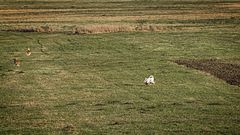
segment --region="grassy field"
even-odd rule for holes
[[[240,2],[232,0],[187,0],[183,1],[175,0],[81,0],[0,0],[0,112],[0,134],[240,134],[240,87],[230,84],[207,73],[176,64],[175,60],[192,59],[196,60],[209,59],[216,59],[225,63],[240,64]],[[154,75],[156,81],[155,85],[146,86],[143,81],[148,75]],[[13,64],[13,58],[18,58],[22,64],[18,67]],[[24,53],[28,46],[32,51],[32,55],[27,57]]]
[[[1,16],[0,25],[0,29],[8,31],[29,31],[52,32],[79,33],[95,33],[116,32],[149,31],[157,31],[164,32],[181,30],[182,31],[198,31],[204,29],[210,29],[219,28],[232,29],[239,28],[240,19],[240,2],[236,0],[187,0],[183,1],[175,0],[99,0],[38,0],[35,1],[31,0],[0,0],[1,5],[0,6],[0,18]]]

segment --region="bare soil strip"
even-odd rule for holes
[[[240,86],[240,64],[235,64],[222,62],[218,60],[214,59],[210,59],[206,60],[177,60],[174,62],[180,65],[184,65],[187,67],[193,68],[199,70],[209,73],[221,79],[226,81],[228,83],[232,85],[235,85]]]

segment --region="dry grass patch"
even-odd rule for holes
[[[72,22],[87,22],[91,21],[100,22],[107,21],[111,22],[126,21],[136,21],[141,19],[148,20],[157,20],[161,19],[166,20],[166,19],[175,20],[182,20],[203,19],[208,19],[221,18],[240,17],[240,13],[206,13],[202,11],[198,13],[183,13],[181,14],[178,12],[171,14],[163,14],[159,13],[158,15],[149,15],[121,16],[101,16],[93,15],[93,16],[81,14],[65,14],[64,12],[60,14],[38,14],[34,15],[30,14],[17,15],[19,14],[1,16],[1,22],[2,22],[6,23],[10,21],[13,22],[35,22],[44,21],[48,22],[52,21],[67,22],[65,21]]]
[[[143,32],[158,32],[177,31],[198,31],[202,28],[196,25],[188,25],[191,27],[184,27],[187,25],[179,24],[173,24],[175,25],[167,24],[137,24],[133,25],[129,24],[125,24],[113,25],[104,24],[102,25],[90,25],[80,26],[74,29],[72,33],[75,34],[89,34],[100,33],[104,33],[123,32],[134,32],[138,31]]]
[[[234,3],[222,3],[217,5],[217,7],[231,8],[232,8],[236,9],[237,7],[237,9],[240,8],[240,2],[236,2]]]
[[[199,31],[203,29],[203,26],[195,24],[136,24],[127,23],[125,24],[91,24],[87,25],[69,26],[66,30],[63,25],[58,27],[54,25],[48,26],[42,26],[30,27],[26,25],[28,24],[22,25],[20,25],[16,27],[7,27],[3,29],[2,30],[2,31],[19,32],[30,32],[49,33],[54,33],[56,32],[74,34],[87,34],[106,33],[126,32],[159,32],[178,31]]]
[[[118,32],[127,32],[134,31],[134,27],[133,26],[125,25],[89,25],[85,26],[81,26],[76,28],[74,32],[74,34],[84,34],[99,33],[103,33]]]

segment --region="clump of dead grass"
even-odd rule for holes
[[[49,26],[40,26],[36,28],[35,31],[38,32],[47,32],[48,33],[56,31],[51,27]]]
[[[134,27],[129,25],[109,25],[105,24],[103,25],[88,25],[84,26],[76,27],[73,32],[75,34],[85,34],[100,33],[105,33],[120,32],[129,32],[134,31]]]
[[[91,25],[79,26],[73,29],[72,33],[75,34],[87,34],[104,33],[122,32],[135,32],[139,31],[148,32],[157,32],[178,30],[183,30],[181,27],[175,26],[162,25],[152,24],[142,24],[132,25],[128,24],[118,25],[113,25],[106,24],[102,25]]]
[[[49,33],[56,32],[57,30],[50,26],[44,26],[32,27],[26,26],[22,26],[20,27],[16,27],[4,29],[2,29],[2,31],[17,32],[34,32],[45,33]]]
[[[34,27],[28,26],[21,26],[12,28],[8,28],[1,31],[20,32],[29,32],[48,33],[54,33],[56,32],[74,34],[88,34],[107,33],[126,32],[156,32],[175,31],[183,31],[181,30],[189,31],[196,30],[196,28],[195,26],[185,27],[187,25],[182,25],[178,24],[174,25],[164,24],[166,25],[160,24],[93,24],[89,25],[83,25],[75,26],[70,29],[65,29],[59,26],[50,26],[46,25]]]

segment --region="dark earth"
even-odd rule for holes
[[[240,87],[240,64],[235,64],[231,63],[221,62],[220,60],[212,59],[207,59],[203,60],[177,60],[174,62],[180,65],[183,65],[187,67],[192,68],[206,72],[219,78],[226,81],[228,83],[232,85],[236,85]]]

